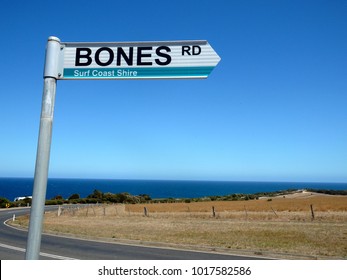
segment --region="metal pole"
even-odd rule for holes
[[[52,134],[52,129],[54,108],[56,89],[56,80],[58,76],[60,45],[60,40],[55,37],[49,37],[46,50],[44,77],[44,82],[41,114],[39,135],[37,151],[34,181],[32,204],[30,215],[29,229],[27,242],[26,257],[27,260],[35,260],[39,259],[43,221],[44,210],[46,193],[49,163]]]

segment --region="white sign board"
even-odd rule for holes
[[[173,41],[169,42],[163,41],[161,42],[136,42],[76,43],[61,43],[61,59],[58,79],[183,79],[207,78],[208,76],[221,59],[212,48],[207,41]]]

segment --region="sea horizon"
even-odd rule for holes
[[[347,190],[347,183],[323,182],[300,182],[278,181],[240,181],[208,180],[174,180],[152,179],[101,179],[79,178],[48,178],[46,199],[51,199],[58,195],[66,199],[73,194],[77,193],[82,197],[86,197],[96,189],[103,192],[118,193],[126,192],[134,195],[147,194],[152,198],[193,198],[209,196],[218,196],[227,195],[235,193],[252,194],[256,193],[282,191],[290,189],[310,189],[341,190]],[[33,187],[34,178],[30,177],[0,177],[0,196],[12,200],[16,197],[23,196],[31,196]]]

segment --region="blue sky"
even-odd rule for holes
[[[1,34],[0,101],[0,177],[32,177],[34,172],[43,83],[43,67],[46,42],[49,35],[57,36],[64,42],[156,41],[171,40],[207,40],[222,59],[207,80],[58,81],[54,119],[49,177],[221,180],[272,181],[310,181],[347,182],[347,1],[234,1],[230,0],[198,1],[46,1],[5,1],[1,4],[0,17]]]

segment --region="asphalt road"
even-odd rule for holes
[[[68,238],[49,235],[42,235],[40,259],[70,259],[93,260],[254,260],[259,258],[204,252],[171,249],[154,247],[127,245]],[[0,260],[21,260],[25,259],[25,251],[27,239],[27,231],[15,229],[5,225],[5,221],[12,218],[14,213],[17,216],[29,213],[29,208],[13,208],[0,211]]]

